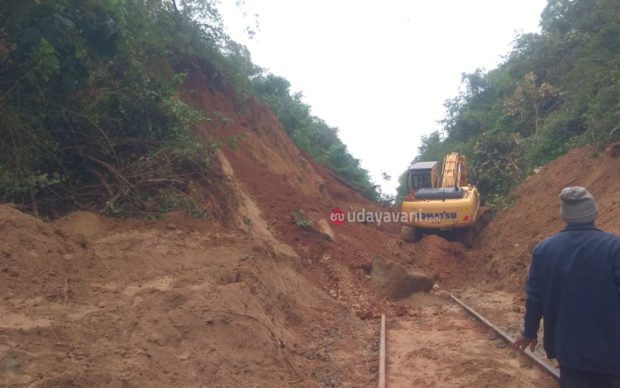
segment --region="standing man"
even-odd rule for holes
[[[523,335],[515,341],[515,346],[522,351],[529,346],[532,351],[537,343],[537,334],[541,318],[544,318],[544,348],[549,358],[557,358],[560,368],[560,388],[580,388],[584,387],[609,388],[620,387],[620,237],[597,229],[594,225],[598,212],[598,207],[593,197],[584,187],[565,187],[560,194],[560,213],[567,224],[565,229],[541,242],[534,248],[526,288],[527,295]]]

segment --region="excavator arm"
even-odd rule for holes
[[[457,188],[469,185],[468,184],[468,177],[465,159],[463,155],[454,152],[448,154],[444,159],[442,170],[442,176],[441,187],[445,189],[450,188]]]

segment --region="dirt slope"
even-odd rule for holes
[[[240,108],[229,91],[219,92],[212,90],[198,71],[190,75],[185,99],[215,118],[201,127],[202,134],[207,137],[240,139],[237,148],[224,147],[220,156],[223,162],[228,180],[236,184],[237,190],[251,199],[252,205],[238,209],[237,225],[243,229],[243,218],[250,219],[250,234],[267,228],[274,238],[290,246],[300,258],[305,272],[327,291],[343,301],[360,307],[355,311],[360,315],[375,316],[385,304],[382,297],[366,290],[373,290],[367,275],[373,258],[384,257],[399,261],[411,269],[422,269],[432,273],[441,272],[442,268],[431,258],[441,253],[448,261],[453,254],[444,241],[431,240],[425,243],[425,253],[399,241],[398,228],[348,222],[342,225],[329,225],[328,218],[330,210],[337,207],[346,211],[383,211],[340,180],[323,167],[311,160],[291,142],[271,110],[251,99],[245,100]],[[297,226],[294,221],[297,209],[313,224],[309,231]],[[266,220],[264,229],[259,218]],[[259,211],[248,210],[255,206]]]
[[[530,178],[515,191],[516,203],[509,209],[499,213],[483,232],[480,242],[483,250],[473,253],[483,258],[482,279],[492,286],[512,291],[520,291],[524,284],[530,260],[531,251],[538,242],[563,228],[564,223],[559,214],[559,192],[566,186],[581,185],[591,191],[598,203],[600,210],[596,223],[598,227],[609,232],[620,234],[620,158],[588,148],[574,150],[546,166]]]
[[[397,225],[351,222],[330,226],[327,213],[335,207],[348,211],[383,211],[298,150],[288,137],[268,107],[251,99],[240,101],[231,89],[213,87],[197,68],[190,71],[183,98],[206,113],[210,119],[197,129],[202,137],[230,143],[219,152],[210,184],[205,187],[202,206],[212,217],[199,220],[169,213],[161,220],[108,219],[90,212],[76,212],[48,224],[5,205],[0,205],[0,356],[0,382],[13,385],[52,386],[197,386],[300,387],[371,386],[376,385],[378,316],[384,312],[390,317],[411,317],[416,315],[415,297],[401,302],[389,301],[376,290],[369,275],[373,259],[382,258],[399,262],[406,270],[423,270],[437,279],[436,290],[466,287],[481,276],[480,267],[494,268],[484,255],[469,255],[460,244],[429,235],[415,245],[400,242]],[[455,362],[464,362],[466,381],[493,380],[503,369],[467,367],[466,359],[457,358]],[[459,351],[467,355],[470,350],[464,342]],[[443,359],[436,359],[433,367],[442,368]],[[447,335],[460,335],[456,327]]]
[[[6,205],[0,205],[0,350],[0,382],[13,385],[56,386],[287,386],[370,386],[376,383],[376,318],[383,312],[393,315],[407,315],[408,307],[387,300],[375,290],[368,274],[372,260],[378,256],[399,261],[407,268],[425,270],[441,278],[442,268],[428,256],[451,254],[450,242],[425,240],[422,251],[399,241],[397,229],[358,223],[330,226],[326,219],[333,206],[348,210],[380,210],[332,174],[303,155],[287,137],[270,109],[252,100],[239,102],[231,89],[214,89],[197,70],[191,72],[183,98],[206,112],[211,119],[198,129],[204,138],[238,142],[237,147],[224,147],[217,157],[210,186],[206,187],[202,205],[212,218],[197,220],[170,213],[161,221],[109,219],[87,212],[77,212],[47,224]],[[294,222],[298,209],[313,227],[303,228]]]
[[[300,386],[318,386],[319,381],[337,378],[364,383],[369,378],[367,369],[352,377],[323,355],[326,344],[348,357],[364,360],[369,349],[348,346],[352,337],[367,335],[363,326],[332,298],[305,278],[296,261],[276,254],[271,246],[246,235],[225,230],[215,225],[171,215],[167,222],[154,222],[104,219],[91,213],[79,212],[49,225],[6,206],[0,206],[0,242],[2,247],[0,349],[3,365],[0,371],[0,381],[11,384],[33,384],[37,386],[136,386],[155,383],[160,386],[287,386],[294,383]]]

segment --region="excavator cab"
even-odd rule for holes
[[[434,161],[428,162],[417,162],[410,167],[408,181],[409,193],[415,192],[421,189],[432,189],[436,187],[439,173],[438,168],[438,162]]]

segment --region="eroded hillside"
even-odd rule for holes
[[[547,165],[517,188],[514,194],[514,204],[510,209],[500,212],[483,232],[480,241],[482,250],[479,254],[484,257],[484,269],[485,281],[509,291],[521,291],[527,274],[531,251],[538,242],[563,228],[564,222],[559,215],[559,193],[563,187],[578,185],[586,187],[594,196],[599,206],[599,214],[595,225],[606,231],[620,235],[620,159],[611,147],[607,152],[588,148],[574,149],[566,155]]]
[[[376,318],[383,312],[393,315],[410,314],[410,308],[386,299],[372,284],[369,273],[373,258],[389,258],[411,269],[423,269],[439,276],[440,268],[430,259],[417,261],[421,254],[413,246],[401,243],[396,232],[371,224],[351,223],[330,226],[326,216],[333,207],[351,210],[378,208],[300,152],[287,137],[269,108],[250,99],[240,109],[232,89],[214,90],[197,70],[190,74],[184,98],[214,119],[196,129],[207,139],[238,139],[238,146],[220,150],[210,184],[203,188],[202,208],[210,217],[196,220],[180,213],[168,213],[159,221],[107,218],[92,212],[78,211],[48,224],[5,204],[0,209],[2,320],[0,324],[0,356],[5,362],[0,374],[3,383],[42,386],[135,386],[153,383],[166,386],[308,386],[373,385],[376,379]],[[426,241],[427,253],[459,251],[449,243]]]
[[[207,140],[235,139],[236,145],[220,149],[210,183],[202,188],[201,206],[210,217],[196,219],[177,212],[165,214],[161,220],[111,219],[92,212],[78,211],[47,224],[8,205],[0,206],[1,282],[0,356],[5,361],[0,378],[8,383],[38,386],[136,386],[155,383],[162,386],[374,386],[377,378],[378,317],[387,313],[394,353],[390,368],[407,368],[407,372],[394,370],[390,381],[395,386],[406,386],[412,381],[431,386],[480,383],[489,386],[527,381],[526,386],[556,386],[552,380],[497,342],[492,357],[486,351],[488,332],[471,322],[446,297],[456,291],[485,308],[504,298],[515,317],[508,325],[517,325],[520,282],[526,274],[528,246],[560,225],[555,194],[565,184],[580,183],[590,187],[602,206],[600,225],[613,231],[618,208],[614,195],[619,159],[605,156],[592,160],[590,150],[579,150],[540,171],[519,190],[515,207],[498,215],[482,235],[481,248],[476,251],[431,235],[412,245],[399,240],[398,225],[363,222],[330,223],[328,214],[334,207],[349,212],[382,210],[301,152],[288,138],[270,109],[250,98],[240,106],[233,90],[212,88],[198,70],[190,73],[183,98],[212,118],[195,129]],[[387,299],[374,284],[370,271],[376,258],[401,265],[403,270],[427,273],[436,281],[432,291],[400,300]],[[485,294],[483,284],[504,287],[504,293]],[[570,166],[580,164],[584,174],[571,177]],[[426,332],[423,342],[410,341],[409,335]],[[455,335],[465,340],[446,345]],[[414,353],[410,346],[425,347]]]

